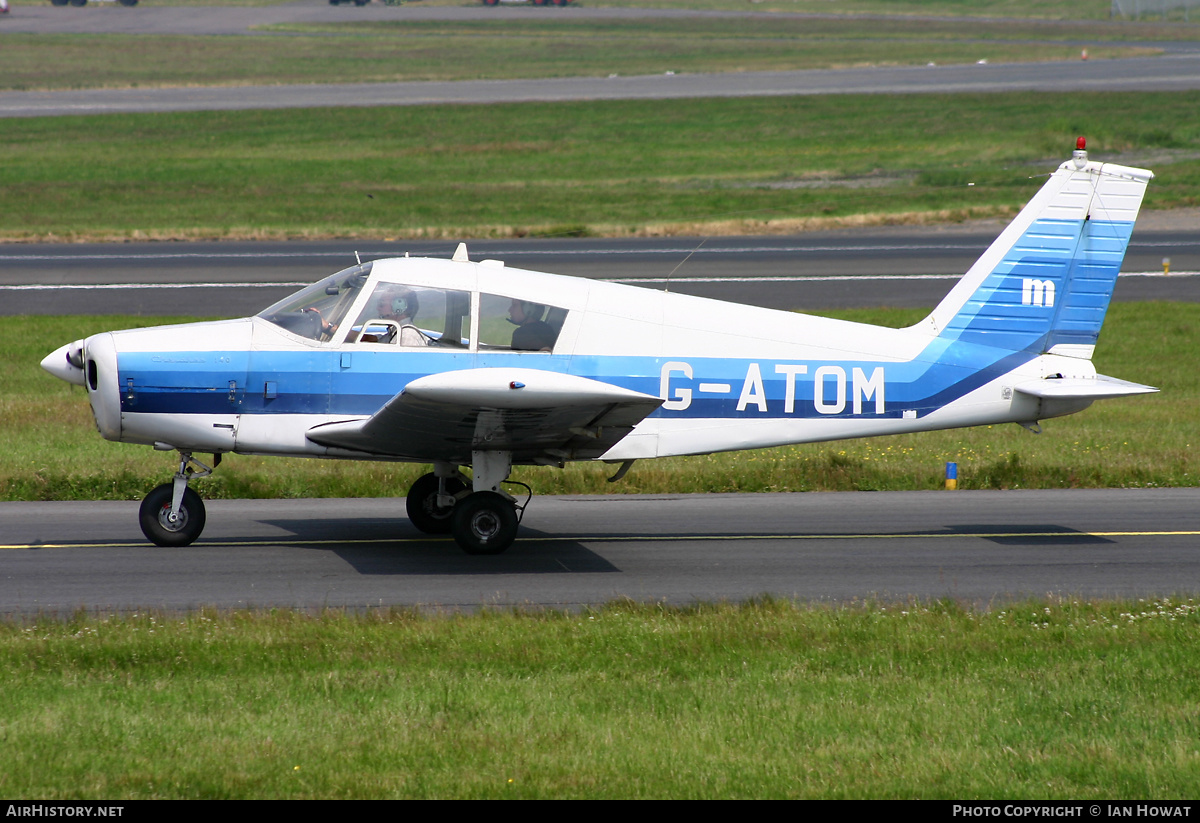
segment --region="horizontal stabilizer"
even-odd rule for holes
[[[1128,396],[1158,392],[1157,388],[1122,380],[1104,375],[1096,375],[1096,378],[1050,378],[1032,381],[1015,386],[1016,391],[1031,396],[1048,399],[1099,399]]]

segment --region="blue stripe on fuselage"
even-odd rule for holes
[[[853,417],[856,397],[863,417],[900,417],[906,412],[922,417],[1029,359],[1030,355],[938,339],[911,362],[848,361],[825,362],[744,358],[662,358],[631,356],[556,356],[536,353],[490,352],[309,350],[242,353],[173,353],[169,355],[121,354],[119,370],[122,388],[132,379],[132,393],[123,391],[123,411],[174,414],[327,414],[354,416],[373,414],[412,380],[429,374],[470,368],[521,367],[568,373],[666,398],[671,406],[688,396],[687,408],[661,408],[654,415],[666,418],[728,418]],[[691,375],[678,368],[663,369],[671,363],[686,363]],[[787,410],[790,381],[793,409]]]

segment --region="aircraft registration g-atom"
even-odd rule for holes
[[[407,512],[414,526],[425,533],[449,533],[468,554],[497,554],[513,543],[523,507],[502,488],[514,464],[558,466],[587,459],[621,463],[618,479],[634,460],[1012,422],[1036,429],[1040,420],[1081,411],[1097,399],[1158,391],[1154,388],[1096,374],[1091,358],[1151,171],[1089,161],[1081,137],[1076,150],[926,319],[908,328],[893,329],[505,267],[500,261],[470,262],[462,244],[450,260],[405,257],[360,263],[304,289],[253,317],[97,334],[61,347],[41,362],[50,373],[84,387],[103,438],[180,452],[178,471],[143,500],[139,517],[145,536],[160,546],[185,546],[201,535],[205,506],[188,481],[212,472],[194,453],[233,453],[429,463],[434,467],[407,492]]]

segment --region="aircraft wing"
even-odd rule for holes
[[[514,463],[557,463],[567,459],[587,459],[601,456],[664,402],[658,397],[577,376],[539,370],[515,368],[478,368],[433,374],[412,381],[370,418],[322,424],[307,431],[307,439],[324,446],[417,461],[441,460],[470,464],[473,450],[511,451]]]
[[[1050,399],[1100,399],[1158,392],[1156,388],[1098,374],[1093,378],[1049,378],[1031,381],[1015,386],[1016,391],[1036,397]]]

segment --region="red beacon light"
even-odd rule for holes
[[[1085,137],[1079,136],[1076,142],[1076,149],[1073,153],[1072,159],[1072,163],[1077,170],[1082,170],[1088,166],[1088,156],[1085,149],[1086,145]]]

